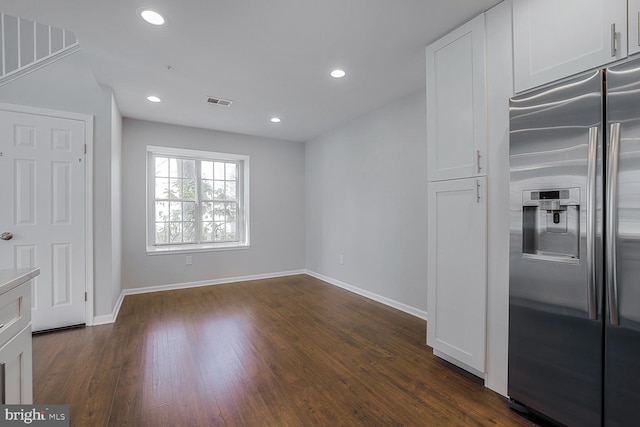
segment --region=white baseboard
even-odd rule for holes
[[[290,271],[233,277],[229,278],[206,280],[194,282],[190,282],[152,286],[141,287],[137,288],[125,289],[122,291],[114,309],[113,313],[94,317],[93,326],[107,324],[115,322],[125,296],[130,295],[142,294],[156,292],[184,289],[198,287],[240,282],[298,275],[302,274],[306,274],[306,270],[295,270]]]
[[[153,286],[125,289],[121,293],[112,313],[105,315],[95,316],[91,326],[95,326],[114,323],[116,320],[125,296],[132,295],[190,288],[265,279],[297,275],[306,274],[333,285],[365,297],[425,320],[427,320],[427,312],[400,302],[391,299],[371,292],[315,272],[310,270],[295,270],[289,271],[218,279]]]
[[[296,270],[292,271],[280,272],[245,276],[241,276],[228,278],[181,283],[126,289],[122,291],[125,295],[132,295],[171,290],[183,289],[197,287],[223,284],[248,281],[282,277],[305,274],[305,270]]]
[[[116,303],[116,304],[112,313],[107,315],[95,316],[93,320],[93,324],[89,326],[95,326],[107,324],[114,323],[117,318],[119,312],[125,295],[122,291]]]
[[[306,274],[333,285],[344,289],[394,308],[422,319],[427,320],[427,312],[425,311],[371,292],[332,278],[323,275],[310,270],[306,270]]]

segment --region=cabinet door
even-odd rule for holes
[[[4,382],[0,383],[0,387],[4,387],[5,404],[32,404],[32,345],[31,326],[25,328],[2,348],[0,348],[0,363],[4,363]]]
[[[635,54],[640,52],[640,0],[628,0],[628,49],[629,55]]]
[[[513,0],[514,59],[514,77],[515,91],[519,92],[615,61],[627,56],[627,0]]]
[[[436,182],[428,184],[428,298],[427,344],[436,350],[480,372],[485,372],[486,296],[486,177]]]
[[[427,73],[426,81],[427,93],[427,132],[428,154],[428,177],[429,181],[486,175],[484,164],[487,140],[486,130],[485,31],[484,15],[481,15],[426,48]]]

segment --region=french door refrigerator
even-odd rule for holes
[[[514,406],[530,410],[568,426],[631,426],[640,424],[640,61],[635,60],[578,76],[557,84],[514,97],[510,102],[510,231],[509,352],[508,393]]]

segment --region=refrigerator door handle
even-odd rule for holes
[[[607,271],[606,276],[606,283],[609,305],[610,325],[619,325],[618,299],[617,290],[617,258],[616,254],[617,238],[617,188],[620,135],[620,122],[611,124],[610,140],[608,152],[607,187],[606,195],[607,199],[606,232]]]
[[[587,186],[586,209],[587,213],[586,218],[586,246],[587,252],[586,256],[587,276],[587,295],[589,319],[597,321],[596,282],[596,250],[595,238],[596,232],[596,189],[597,167],[598,127],[594,126],[589,129],[588,154]]]

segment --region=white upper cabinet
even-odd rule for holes
[[[515,91],[519,92],[627,57],[627,0],[513,0],[514,66],[514,79]]]
[[[486,175],[485,160],[487,142],[486,121],[485,38],[485,16],[481,15],[427,47],[426,51],[427,125],[428,163],[428,180],[433,181]]]
[[[640,0],[628,0],[628,49],[629,55],[635,54],[640,52]]]

